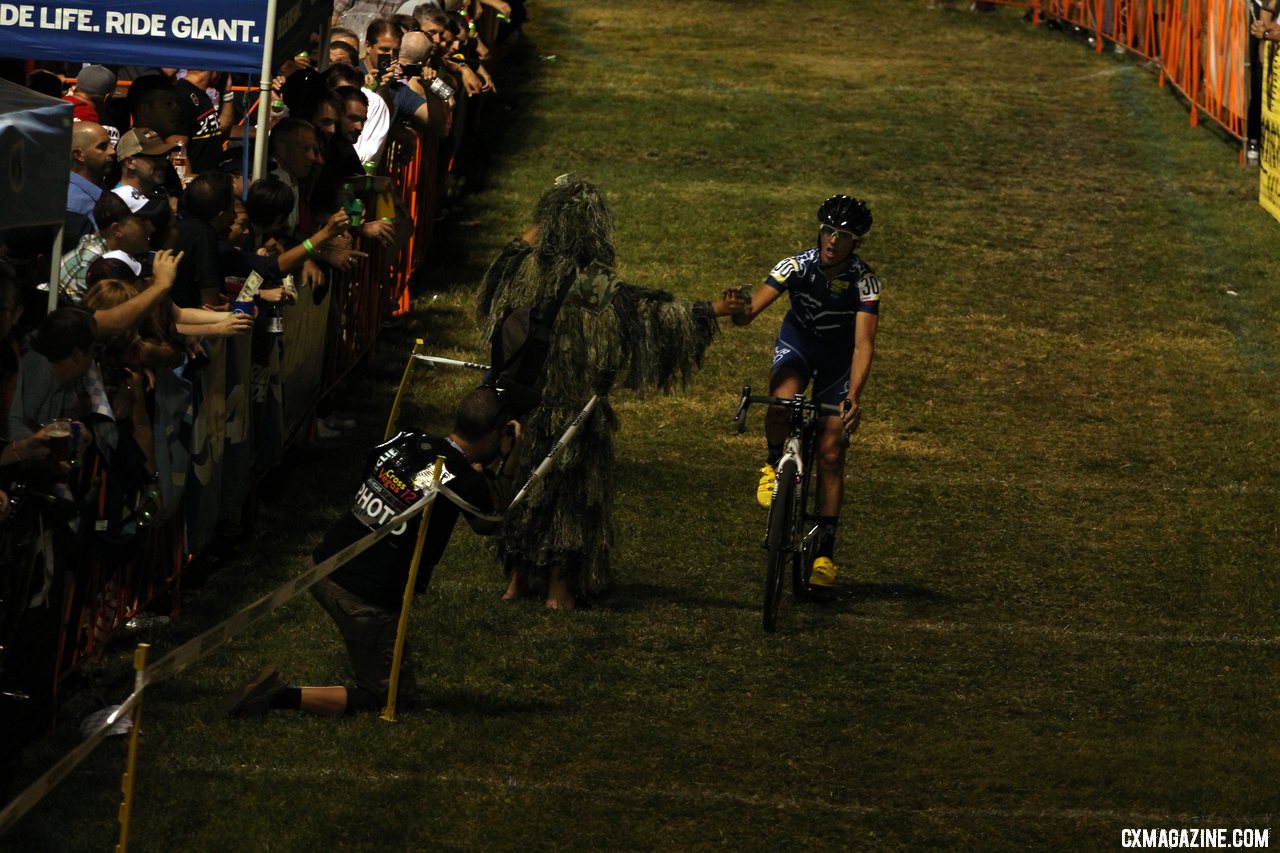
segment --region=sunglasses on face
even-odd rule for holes
[[[841,240],[851,240],[855,239],[857,235],[850,231],[836,228],[825,224],[820,226],[820,233],[824,236],[833,236]]]

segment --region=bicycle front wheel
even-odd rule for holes
[[[818,527],[814,526],[803,536],[797,558],[793,564],[793,594],[797,600],[804,600],[808,595],[808,584],[811,566],[815,558],[821,532]]]
[[[796,483],[796,464],[794,460],[786,460],[777,473],[777,485],[770,509],[766,538],[767,561],[764,593],[763,626],[766,633],[775,631],[778,610],[788,566],[794,555],[793,531],[794,491]]]

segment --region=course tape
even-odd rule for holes
[[[459,367],[481,371],[488,371],[491,366],[478,363],[452,359],[441,357],[415,353],[411,358],[432,364],[440,364]]]
[[[141,689],[133,693],[82,743],[64,756],[47,771],[0,811],[0,835],[4,834],[23,816],[61,782],[73,770],[86,759],[105,738],[112,726],[125,715],[131,713],[132,709],[141,699]]]
[[[367,550],[407,522],[440,494],[465,504],[444,486],[422,498],[375,530],[252,603],[222,622],[179,647],[154,664],[146,668],[145,679],[147,685],[160,682],[181,672],[257,621],[273,612],[350,560]]]
[[[4,833],[55,787],[101,743],[111,726],[140,701],[145,686],[161,682],[183,671],[259,620],[273,612],[350,560],[372,547],[442,495],[464,511],[483,520],[501,522],[506,514],[485,514],[442,484],[380,527],[235,613],[227,619],[177,648],[155,663],[147,667],[142,675],[142,685],[81,744],[62,758],[0,811],[0,836]],[[594,396],[572,422],[508,508],[507,512],[526,496],[531,485],[542,476],[599,400]]]
[[[82,743],[62,758],[0,811],[0,836],[4,833],[42,799],[93,752],[106,736],[110,728],[140,700],[145,687],[176,675],[257,621],[279,608],[316,582],[377,543],[407,522],[440,494],[463,503],[444,486],[422,498],[380,527],[244,608],[226,620],[177,648],[143,672],[143,688],[136,690]]]

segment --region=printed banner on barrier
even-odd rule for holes
[[[1266,51],[1263,66],[1262,109],[1262,145],[1260,160],[1259,202],[1275,219],[1280,220],[1280,49],[1272,42]]]
[[[0,5],[0,48],[6,56],[61,61],[108,62],[114,64],[207,69],[254,73],[259,72],[264,51],[266,3],[261,0],[229,0],[216,4],[187,0],[77,0],[72,4],[47,0],[1,0]],[[283,0],[277,15],[278,55],[283,58],[307,47],[306,38],[332,6],[331,0]]]

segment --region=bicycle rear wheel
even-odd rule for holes
[[[794,558],[793,528],[794,496],[796,469],[794,460],[787,460],[777,472],[777,487],[770,507],[766,543],[767,557],[763,614],[763,626],[766,633],[775,631],[778,610],[789,562]]]

